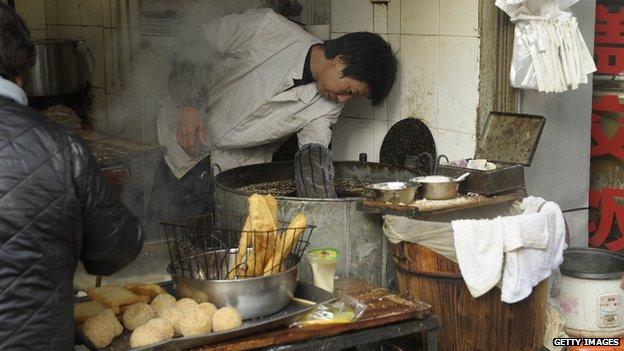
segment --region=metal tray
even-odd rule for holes
[[[299,319],[306,313],[323,303],[333,301],[335,298],[333,294],[307,283],[299,282],[295,293],[295,297],[316,302],[316,304],[311,306],[299,304],[293,301],[281,311],[272,315],[257,319],[244,321],[242,327],[233,330],[190,337],[180,337],[144,347],[132,349],[133,351],[154,350],[178,350],[204,346],[232,339],[257,333],[277,327],[289,324]],[[130,349],[129,342],[131,333],[126,330],[109,345],[105,348],[96,348],[77,328],[76,332],[78,341],[83,344],[89,349],[93,351],[118,351]],[[175,289],[173,289],[173,282],[163,285],[168,292],[175,295]]]
[[[496,164],[498,169],[489,171],[477,170],[447,165],[437,165],[438,174],[455,177],[470,171],[470,176],[460,184],[460,192],[465,193],[471,192],[487,196],[497,195],[511,192],[525,187],[524,166],[530,166],[534,156],[545,125],[545,120],[543,116],[492,111],[488,115],[484,129],[477,142],[477,147],[474,159],[485,159]]]

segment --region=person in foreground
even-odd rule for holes
[[[80,259],[90,274],[110,275],[130,263],[142,249],[143,233],[137,219],[128,210],[102,176],[92,155],[83,142],[65,128],[27,106],[27,97],[22,88],[23,78],[34,63],[36,53],[23,20],[6,4],[0,2],[0,285],[0,350],[72,350],[74,341],[72,276]]]

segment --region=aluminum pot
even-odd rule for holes
[[[229,280],[213,280],[209,278],[217,273],[212,269],[224,270],[228,271],[235,267],[235,259],[238,248],[229,250],[219,250],[201,254],[181,261],[175,262],[169,266],[168,270],[176,284],[176,289],[180,297],[191,298],[199,302],[211,302],[219,308],[226,306],[235,307],[243,319],[249,319],[261,317],[280,311],[290,303],[297,287],[298,269],[297,265],[283,272],[268,276]],[[203,260],[206,264],[196,264],[196,260]],[[228,263],[224,262],[226,252],[228,252]]]
[[[421,198],[432,200],[441,200],[454,198],[458,195],[458,191],[460,182],[450,177],[435,175],[437,176],[423,176],[410,179],[410,182],[422,185],[421,186],[422,191]]]
[[[78,92],[85,87],[85,71],[84,56],[78,49],[84,42],[80,40],[35,40],[33,43],[35,47],[36,62],[26,77],[25,91],[29,97],[50,96],[69,94]]]
[[[395,204],[409,204],[413,202],[416,194],[416,191],[420,185],[419,184],[404,182],[385,182],[383,183],[377,183],[366,186],[366,189],[370,191],[374,194],[373,199],[380,201],[389,202]]]

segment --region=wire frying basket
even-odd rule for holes
[[[198,216],[171,220],[162,223],[168,246],[170,259],[169,272],[174,276],[193,279],[212,280],[239,279],[274,275],[297,266],[310,243],[310,238],[315,227],[311,224],[301,228],[289,228],[287,222],[279,222],[278,230],[266,231],[243,231],[247,216],[232,214],[207,214]]]

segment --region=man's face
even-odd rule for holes
[[[330,65],[317,77],[316,84],[319,94],[332,101],[340,103],[344,103],[355,97],[365,97],[369,96],[370,90],[367,84],[361,81],[348,77],[343,77],[342,75],[345,65],[339,57],[335,57],[332,61]]]

